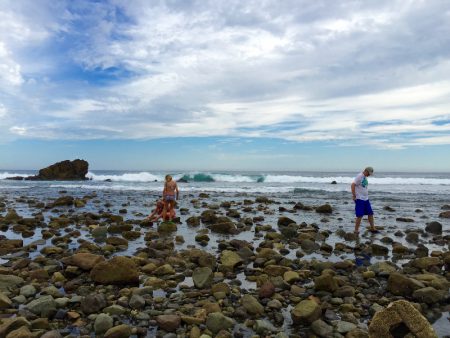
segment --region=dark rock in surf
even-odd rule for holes
[[[438,234],[436,235],[442,234],[442,225],[440,222],[434,221],[429,223],[426,226],[425,231],[434,234]]]
[[[60,162],[54,164],[48,167],[44,168],[39,171],[38,175],[25,178],[25,180],[89,180],[86,176],[88,169],[88,162],[84,160],[77,159],[73,161],[67,160]]]

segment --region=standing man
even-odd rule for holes
[[[363,172],[357,175],[353,182],[351,186],[352,196],[355,203],[355,213],[356,217],[355,222],[355,228],[354,233],[359,235],[359,229],[363,215],[368,215],[368,219],[370,224],[370,228],[369,231],[373,232],[377,232],[374,225],[373,210],[372,210],[368,195],[368,182],[367,177],[373,174],[373,167],[366,167]]]

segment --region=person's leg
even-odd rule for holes
[[[357,233],[359,232],[360,225],[361,223],[362,217],[356,217],[355,220],[355,227],[354,232]]]
[[[370,226],[370,230],[374,230],[372,231],[376,230],[374,224],[374,219],[373,214],[369,215],[368,214],[368,218]]]
[[[173,218],[172,215],[174,207],[174,202],[172,199],[169,203],[169,207],[170,205],[169,209],[168,214],[169,212],[169,218],[171,222]]]
[[[167,221],[168,217],[167,218],[167,213],[170,208],[169,201],[165,200],[164,201],[164,206],[162,216],[163,214],[163,221]]]

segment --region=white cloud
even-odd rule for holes
[[[442,2],[380,1],[376,3],[288,1],[244,1],[159,2],[114,0],[107,2],[55,2],[7,1],[0,3],[0,98],[14,114],[6,129],[15,136],[57,139],[121,138],[142,139],[163,137],[202,136],[276,137],[297,142],[327,141],[342,144],[351,143],[393,148],[445,143],[450,117],[450,88],[449,75],[450,29],[447,23],[450,5]]]

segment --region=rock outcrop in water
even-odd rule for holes
[[[40,170],[38,175],[25,178],[25,180],[87,180],[86,174],[87,174],[89,165],[87,161],[78,159],[72,161],[68,160],[62,161],[49,166]]]

